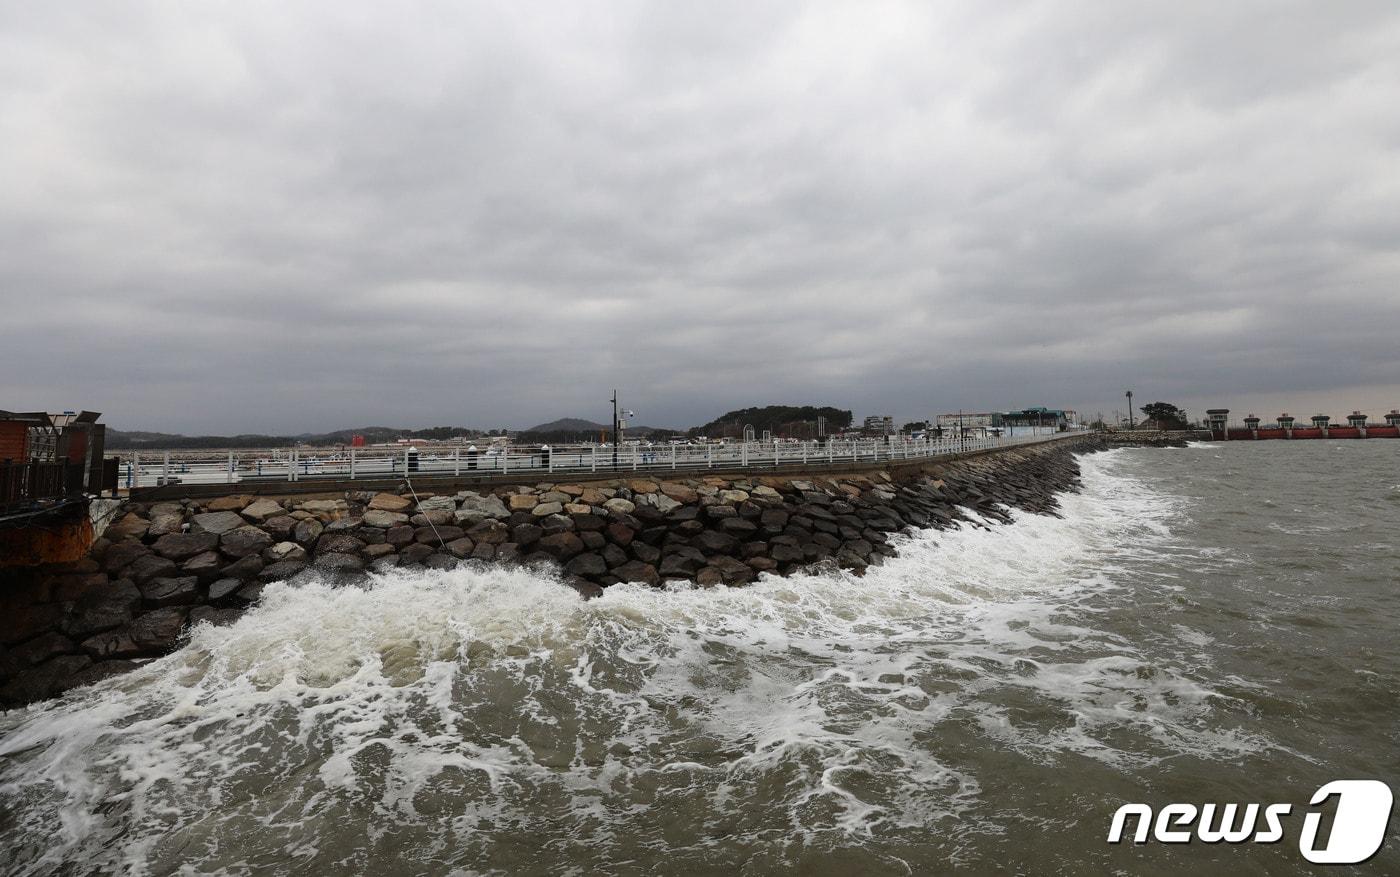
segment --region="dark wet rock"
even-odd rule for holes
[[[544,534],[543,528],[533,523],[525,523],[514,526],[510,530],[512,541],[523,548],[533,546]]]
[[[0,699],[17,704],[27,703],[49,697],[59,693],[71,685],[70,679],[92,663],[92,658],[86,655],[61,655],[52,658],[44,663],[21,672],[9,680],[0,690]]]
[[[293,531],[293,540],[304,546],[313,544],[320,538],[324,530],[324,526],[319,520],[313,519],[299,521]]]
[[[154,555],[146,555],[135,560],[125,571],[125,575],[139,586],[155,578],[173,576],[178,572],[178,568],[172,560]]]
[[[627,562],[629,558],[627,552],[617,545],[611,544],[607,544],[602,549],[600,554],[610,569],[621,565]]]
[[[82,649],[88,654],[97,659],[102,660],[114,658],[133,657],[141,654],[144,650],[132,640],[128,626],[99,633],[84,640],[81,644]]]
[[[228,626],[236,622],[242,615],[242,610],[237,608],[216,608],[208,606],[200,606],[191,610],[189,617],[189,625],[192,626],[203,623],[207,623],[216,627]]]
[[[258,581],[268,583],[276,581],[285,581],[297,575],[307,568],[307,564],[302,561],[289,561],[277,562],[264,567],[258,575]],[[242,594],[242,589],[237,593]]]
[[[366,563],[355,554],[339,553],[333,552],[318,555],[312,564],[315,569],[328,572],[353,572],[363,570]],[[431,549],[428,550],[431,555]]]
[[[427,568],[445,571],[455,569],[462,561],[451,554],[443,553],[436,553],[431,555],[423,562]]]
[[[175,645],[181,633],[187,613],[187,609],[175,607],[153,609],[138,616],[127,629],[132,642],[139,648],[150,651],[167,651]]]
[[[117,542],[110,546],[103,557],[102,568],[110,573],[118,573],[138,558],[149,555],[151,552],[149,548],[137,541]]]
[[[94,684],[132,671],[141,666],[137,662],[123,659],[105,660],[90,664],[74,673],[63,683],[66,688],[76,688]]]
[[[565,568],[568,572],[576,575],[587,576],[600,575],[608,571],[608,564],[600,553],[589,552],[575,556],[566,564]]]
[[[736,551],[739,543],[733,536],[716,531],[710,530],[695,537],[691,542],[692,546],[707,555],[726,554],[731,554]]]
[[[212,602],[220,602],[233,596],[242,586],[243,582],[235,578],[224,578],[211,583],[208,590],[208,599]]]
[[[105,588],[84,594],[74,605],[66,626],[67,635],[80,640],[100,631],[116,628],[129,623],[141,602],[141,593],[130,580],[121,579],[111,583]]]
[[[250,554],[220,569],[220,576],[236,578],[246,581],[256,578],[263,570],[265,566],[260,556],[256,554]]]
[[[199,580],[192,576],[153,579],[139,586],[144,603],[154,607],[193,604],[200,599]]]
[[[162,535],[152,546],[155,553],[175,561],[185,560],[199,554],[212,551],[219,546],[219,535],[207,532],[173,534]]]
[[[622,581],[627,582],[639,582],[654,586],[660,583],[660,578],[655,567],[649,564],[633,560],[610,571]]]
[[[473,525],[466,533],[476,544],[501,544],[511,539],[511,530],[507,525],[498,520],[488,519]]]
[[[567,560],[582,552],[584,547],[580,538],[572,532],[563,532],[542,537],[538,543],[539,550],[558,560],[563,561]]]
[[[419,543],[414,543],[403,548],[398,554],[399,566],[415,566],[422,565],[428,557],[435,553],[432,547]]]
[[[185,574],[195,576],[203,582],[210,581],[218,577],[219,570],[226,564],[225,560],[217,551],[206,551],[187,560],[180,566],[180,571]]]
[[[464,536],[450,541],[443,546],[446,551],[457,558],[466,558],[470,556],[475,548],[475,543],[468,537]]]

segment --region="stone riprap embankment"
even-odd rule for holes
[[[1073,454],[1104,446],[1097,438],[1086,437],[956,460],[821,477],[709,477],[671,481],[635,478],[579,483],[543,483],[436,494],[422,482],[417,490],[306,498],[231,496],[205,501],[129,503],[80,563],[43,571],[1,593],[0,699],[11,705],[39,699],[131,669],[176,647],[190,624],[227,624],[258,599],[265,584],[311,575],[345,577],[402,567],[449,569],[465,563],[522,563],[547,568],[588,598],[617,583],[687,581],[706,587],[747,585],[763,573],[785,575],[821,564],[859,572],[896,554],[889,537],[909,528],[945,528],[963,520],[1008,520],[1007,508],[1053,514],[1057,493],[1076,486],[1079,471]]]

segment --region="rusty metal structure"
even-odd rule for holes
[[[106,427],[97,421],[102,415],[92,411],[53,413],[0,411],[0,526],[17,524],[73,503],[87,503],[87,497],[116,491],[116,460],[104,458]]]

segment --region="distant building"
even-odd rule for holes
[[[1002,415],[1003,422],[1009,427],[1016,427],[1058,430],[1068,428],[1070,421],[1069,414],[1074,413],[1059,409],[1050,409],[1043,407],[1031,407],[1020,410],[1007,412]]]
[[[965,429],[990,429],[1002,426],[1002,414],[995,412],[940,413],[935,420],[935,426],[941,429],[951,429],[955,430],[960,426]]]
[[[895,432],[894,417],[890,415],[873,415],[865,418],[863,432],[870,434],[889,435],[893,435]]]

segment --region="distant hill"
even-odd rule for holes
[[[579,418],[563,418],[536,426],[513,434],[522,442],[569,442],[597,440],[600,434],[610,441],[611,426]],[[631,437],[673,436],[680,433],[675,430],[630,424],[626,426],[626,434]]]
[[[595,432],[610,429],[606,425],[578,418],[562,418],[557,420],[531,427],[523,431],[533,433],[560,432]]]
[[[369,444],[394,441],[399,438],[428,439],[443,440],[458,436],[476,437],[482,435],[482,431],[459,427],[434,427],[415,430],[375,426],[353,429],[346,429],[317,434],[305,433],[293,436],[280,435],[244,434],[232,436],[190,436],[144,431],[122,431],[109,428],[106,432],[105,447],[112,450],[143,449],[255,448],[288,446],[300,443],[323,446],[349,444],[355,434],[363,435]]]
[[[767,405],[731,411],[703,425],[690,430],[691,434],[712,437],[741,437],[745,425],[751,425],[759,436],[765,430],[771,430],[777,435],[804,438],[816,438],[816,422],[819,417],[825,417],[828,432],[844,429],[851,425],[853,418],[852,411],[826,406]]]

